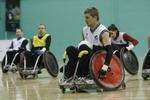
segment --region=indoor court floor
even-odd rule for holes
[[[141,76],[141,64],[140,66],[140,70],[138,74],[138,75],[133,76],[126,73],[125,81],[126,83],[126,89],[120,89],[116,91],[106,92],[100,92],[92,91],[81,93],[72,93],[68,92],[64,94],[63,94],[59,88],[58,84],[58,80],[57,78],[53,78],[45,71],[47,70],[43,70],[43,73],[39,75],[38,79],[32,79],[22,80],[18,74],[18,73],[12,74],[14,73],[9,72],[8,74],[2,74],[1,69],[0,67],[0,100],[150,100],[150,80],[144,81]]]

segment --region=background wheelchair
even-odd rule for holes
[[[10,64],[8,64],[8,57],[7,53],[5,54],[2,64],[2,71],[3,73],[7,73],[8,71],[12,71],[14,74],[17,70],[17,66],[19,62],[18,62],[14,60],[19,60],[19,52],[15,52],[17,53],[14,53],[14,58],[13,56],[12,60]]]
[[[134,52],[134,51],[131,50],[129,51],[124,48],[122,48],[119,53],[120,54],[120,58],[124,67],[128,73],[132,75],[136,75],[138,73],[139,67],[139,63],[137,58]]]
[[[33,76],[33,78],[37,78],[38,76],[39,67],[42,68],[46,68],[49,74],[54,77],[57,77],[58,73],[58,65],[57,61],[55,57],[51,52],[47,51],[45,52],[44,53],[44,54],[38,56],[35,63],[33,67],[28,67],[27,62],[26,62],[28,58],[26,58],[25,53],[27,52],[22,52],[20,55],[20,61],[19,66],[18,70],[19,68],[19,73],[22,79],[25,79],[29,76]],[[40,57],[42,57],[42,61],[41,65],[38,66],[37,64],[38,64]]]
[[[150,50],[149,50],[144,59],[142,70],[142,77],[145,81],[146,80],[150,77]]]
[[[71,78],[67,79],[65,79],[65,74],[64,76],[65,70],[65,66],[63,66],[63,72],[61,78],[59,80],[59,84],[60,88],[62,91],[62,93],[65,93],[68,88],[74,92],[77,92],[83,89],[88,88],[96,88],[98,92],[99,90],[101,91],[105,90],[108,91],[115,90],[119,88],[121,85],[124,89],[125,88],[125,84],[124,80],[125,74],[124,69],[120,60],[115,54],[112,57],[110,64],[110,69],[106,74],[104,78],[102,79],[99,78],[99,72],[101,69],[103,65],[105,59],[106,53],[105,51],[96,51],[92,56],[90,60],[90,62],[89,66],[91,79],[90,79],[87,81],[76,75],[77,71],[81,56],[80,56],[75,69],[74,74]],[[87,51],[82,54],[87,54],[88,51]],[[78,54],[81,55],[81,52]]]

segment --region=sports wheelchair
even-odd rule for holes
[[[62,91],[62,93],[65,93],[68,88],[74,92],[77,92],[82,89],[92,87],[92,88],[94,87],[98,89],[96,90],[102,90],[100,91],[107,90],[115,90],[121,86],[124,86],[125,88],[124,77],[125,77],[124,68],[122,66],[120,59],[115,55],[113,55],[110,64],[110,69],[106,74],[104,78],[102,79],[99,78],[99,72],[101,69],[103,65],[106,53],[105,51],[98,51],[93,54],[90,60],[90,62],[89,66],[91,79],[86,79],[88,80],[81,78],[83,77],[79,77],[76,75],[78,67],[80,60],[83,55],[88,54],[88,51],[81,51],[79,54],[79,59],[76,65],[75,72],[74,70],[74,74],[71,78],[67,79],[66,79],[64,74],[65,72],[65,66],[63,66],[63,71],[62,76],[59,80],[59,84],[60,88]],[[98,87],[100,88],[97,88]]]
[[[27,66],[27,60],[28,58],[24,55],[30,51],[24,51],[26,52],[22,52],[20,55],[20,61],[18,71],[19,69],[19,73],[22,79],[25,79],[29,76],[33,76],[33,78],[38,78],[38,74],[39,68],[46,68],[49,74],[54,77],[57,77],[58,73],[58,68],[59,70],[57,60],[55,56],[53,55],[54,54],[48,51],[45,51],[43,54],[39,55],[38,56],[35,62],[34,66],[30,67],[29,66],[28,64]],[[42,61],[41,62],[39,66],[38,63],[40,59],[40,57],[42,57]]]
[[[123,65],[123,66],[128,73],[132,75],[137,75],[138,73],[139,68],[139,64],[136,54],[135,55],[134,51],[131,50],[129,51],[124,48],[122,48],[119,52],[115,52],[120,54],[120,56],[118,56],[120,59]],[[117,53],[116,55],[118,55]]]
[[[137,74],[138,70],[138,61],[133,51],[127,51],[123,48],[122,47],[121,51],[115,50],[113,53],[113,55],[110,64],[110,69],[102,79],[99,78],[99,72],[101,69],[103,65],[105,59],[106,53],[105,51],[98,51],[94,53],[90,59],[89,67],[90,71],[90,79],[86,79],[81,77],[76,76],[77,72],[79,63],[82,56],[81,55],[89,54],[88,53],[88,51],[84,51],[79,53],[79,59],[76,65],[75,72],[74,70],[74,74],[71,78],[67,79],[66,78],[64,72],[65,74],[65,65],[64,63],[62,75],[60,79],[59,80],[59,85],[62,92],[63,93],[65,93],[67,89],[68,89],[74,92],[82,91],[84,89],[90,88],[94,88],[98,91],[109,91],[116,90],[120,87],[122,87],[124,90],[126,87],[126,85],[124,81],[125,75],[124,67],[130,74],[134,75]],[[131,62],[135,62],[134,64]]]
[[[143,65],[142,68],[142,77],[144,80],[148,80],[148,79],[150,76],[150,51],[149,49],[144,59]]]
[[[17,52],[13,51],[15,52],[11,51],[7,51],[7,52],[12,54],[13,56],[11,60],[11,61],[10,65],[9,63],[8,65],[8,60],[9,60],[10,60],[10,59],[7,59],[9,58],[8,57],[7,53],[6,53],[2,62],[1,68],[2,66],[2,71],[3,73],[7,73],[8,71],[12,71],[14,74],[17,70],[17,66],[19,62],[20,61],[15,61],[18,60],[19,60],[19,52],[15,51]]]

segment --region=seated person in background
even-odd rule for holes
[[[12,40],[11,44],[7,52],[6,51],[7,58],[7,62],[6,62],[5,61],[5,59],[6,55],[4,58],[2,62],[2,66],[3,66],[6,64],[4,63],[7,63],[6,65],[7,65],[10,66],[14,57],[16,53],[19,53],[23,51],[27,50],[28,39],[27,41],[27,39],[23,37],[23,34],[22,29],[18,28],[16,30],[16,38]],[[17,64],[19,61],[19,56],[17,56],[14,62],[14,64]]]
[[[66,66],[65,67],[65,76],[68,78],[72,77],[74,73],[76,66],[77,63],[79,59],[79,56],[78,56],[81,52],[85,50],[89,52],[89,53],[82,56],[82,58],[80,58],[80,61],[79,66],[77,72],[77,76],[81,77],[85,77],[89,76],[89,64],[91,56],[93,53],[99,50],[106,50],[107,52],[104,64],[102,67],[102,68],[99,73],[101,78],[102,77],[106,74],[107,70],[108,72],[110,62],[112,55],[111,43],[109,35],[109,33],[106,27],[100,23],[99,14],[98,9],[94,7],[90,7],[92,8],[88,8],[84,11],[85,21],[87,25],[83,28],[83,35],[84,41],[81,41],[79,44],[78,48],[73,46],[70,46],[66,48],[66,53],[68,56],[69,60]],[[59,70],[62,71],[62,68]]]
[[[31,68],[33,68],[36,62],[38,56],[43,54],[45,51],[49,51],[49,49],[51,41],[51,35],[49,35],[46,31],[46,26],[44,24],[40,24],[38,27],[38,31],[35,36],[33,36],[31,43],[31,52],[26,52],[26,54],[25,54],[27,58],[27,66]],[[39,73],[41,73],[40,69],[43,69],[40,67],[44,67],[39,65],[43,64],[42,63],[42,58],[43,60],[42,55],[39,60],[37,65],[39,69]]]
[[[137,40],[129,35],[128,33],[124,32],[120,32],[117,27],[113,24],[111,24],[108,28],[110,35],[113,49],[116,50],[120,50],[124,47],[128,50],[132,50],[134,47],[135,46],[139,43],[138,40]]]

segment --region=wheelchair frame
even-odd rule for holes
[[[18,66],[14,64],[14,62],[16,58],[19,54],[20,53],[16,53],[14,57],[13,58],[12,62],[11,63],[9,67],[7,64],[7,53],[4,57],[5,59],[5,63],[2,70],[6,70],[11,71],[14,73],[17,71],[17,67],[14,66]]]
[[[23,63],[23,69],[19,68],[19,72],[22,79],[26,79],[30,74],[31,76],[32,74],[33,78],[38,78],[38,72],[37,65],[40,58],[43,54],[42,54],[38,56],[34,65],[33,69],[29,70],[30,69],[27,69],[26,61],[26,57],[24,55],[23,60],[24,65]]]
[[[103,92],[104,90],[104,88],[102,87],[98,87],[94,80],[94,79],[89,80],[92,81],[88,83],[88,82],[85,81],[87,80],[81,80],[81,84],[79,79],[79,82],[78,79],[81,78],[76,75],[78,67],[80,60],[81,59],[79,59],[76,65],[76,66],[73,76],[67,80],[65,80],[65,64],[64,62],[63,69],[62,77],[63,78],[59,79],[59,86],[63,94],[64,93],[65,93],[67,88],[69,88],[69,89],[73,91],[71,92],[78,92],[79,91],[80,93],[80,90],[90,88],[96,88],[96,91],[99,92]],[[126,86],[124,80],[124,79],[123,77],[123,81],[120,85],[120,87],[121,85],[124,90]],[[117,50],[114,52],[112,53],[114,54],[119,51]],[[123,70],[124,70],[124,69],[122,66]],[[96,52],[93,54],[94,55]],[[92,60],[92,57],[91,58]]]
[[[37,65],[41,56],[43,56],[42,62],[43,60],[42,64],[43,62],[43,66],[46,70],[47,69],[48,72],[51,76],[56,77],[57,77],[58,73],[58,68],[57,69],[57,70],[52,69],[58,67],[58,63],[57,62],[56,58],[55,57],[51,52],[47,51],[46,50],[43,54],[39,55],[38,56],[33,67],[32,68],[34,69],[29,69],[28,71],[26,63],[26,58],[22,52],[21,56],[23,56],[19,58],[23,58],[22,63],[20,61],[20,64],[21,68],[19,66],[19,73],[21,77],[21,78],[25,79],[30,75],[34,76],[33,77],[33,78],[37,78],[38,77],[38,73],[39,69],[37,68],[38,66]],[[48,65],[47,62],[46,64],[47,59],[50,59],[48,58],[46,58],[46,54],[50,55],[48,56],[53,58],[50,58],[51,62],[52,61],[53,62]],[[55,66],[52,64],[57,64]],[[21,65],[22,64],[23,62],[23,65]],[[40,66],[42,66],[41,64]]]

